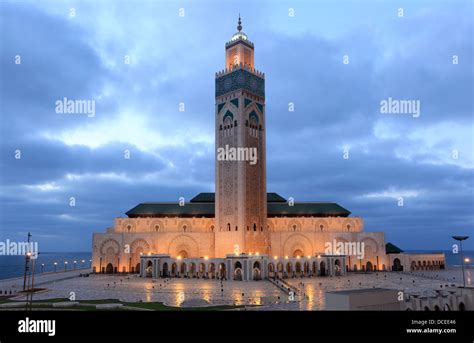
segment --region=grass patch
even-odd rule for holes
[[[233,309],[242,308],[245,306],[241,305],[221,305],[202,307],[179,307],[167,306],[160,302],[123,302],[123,305],[131,307],[141,308],[158,311],[217,311]]]
[[[81,306],[71,307],[63,310],[84,311],[127,311],[127,309],[115,308],[117,309],[102,309],[98,310],[94,305],[100,304],[119,303],[124,306],[157,311],[218,311],[244,308],[244,305],[221,305],[202,307],[179,307],[167,306],[160,302],[124,302],[117,299],[96,299],[94,300],[78,300],[76,301],[82,304],[91,304],[91,306]],[[69,298],[51,298],[53,299],[33,300],[33,308],[43,309],[52,308],[52,304],[58,302],[68,302]],[[8,297],[0,296],[0,303],[16,302],[16,301],[8,299]],[[250,304],[246,307],[252,307]]]

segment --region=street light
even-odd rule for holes
[[[452,236],[452,238],[460,242],[461,260],[462,271],[463,279],[463,285],[464,289],[466,286],[465,282],[464,267],[464,262],[463,253],[462,242],[463,240],[467,240],[470,237],[468,236]]]
[[[57,270],[57,264],[59,263],[55,262],[54,263],[54,272],[58,271]]]
[[[68,261],[65,261],[64,264],[65,269],[64,269],[66,272],[67,268]]]
[[[82,266],[83,269],[84,267],[85,260],[83,260],[85,259],[81,260]]]
[[[77,261],[75,260],[73,261],[74,267],[74,271],[76,268]]]
[[[43,262],[41,265],[41,272],[43,273],[44,272],[44,268],[45,264]]]

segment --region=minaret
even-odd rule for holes
[[[215,213],[216,217],[215,250],[216,257],[223,257],[227,254],[240,253],[268,253],[269,245],[267,222],[266,175],[265,140],[265,99],[264,74],[254,69],[254,45],[242,31],[241,19],[239,14],[237,31],[226,45],[226,53],[225,70],[216,73],[216,117],[215,121],[216,161],[216,192]],[[256,152],[256,163],[248,160],[253,151]],[[247,160],[237,159],[247,155]],[[227,148],[224,158],[221,152]],[[236,148],[236,155],[232,153],[232,148]]]

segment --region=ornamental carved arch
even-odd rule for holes
[[[182,220],[178,223],[177,230],[177,231],[186,232],[191,232],[192,230],[192,225],[190,221],[188,220]]]
[[[139,238],[140,239],[135,239],[130,245],[130,252],[133,254],[147,253],[150,252],[150,246],[146,240]]]
[[[287,238],[283,245],[283,254],[286,256],[292,256],[296,254],[300,256],[307,255],[313,255],[313,247],[310,240],[305,235],[299,234],[293,234]]]
[[[120,244],[114,239],[107,239],[101,244],[100,249],[101,256],[102,255],[109,255],[113,254],[114,255],[118,255],[120,251]]]
[[[302,230],[302,225],[300,221],[295,219],[291,219],[288,223],[287,227],[289,232],[298,232]]]
[[[172,257],[180,256],[184,258],[195,257],[199,257],[199,246],[197,242],[191,237],[187,235],[179,235],[172,240],[169,245],[168,252]]]
[[[364,243],[364,247],[365,253],[366,256],[370,257],[378,252],[378,243],[372,238],[368,237],[363,239],[362,238],[361,242]]]
[[[136,225],[134,220],[125,220],[122,224],[122,232],[128,233],[135,232],[136,230]]]
[[[321,232],[328,231],[329,227],[328,221],[324,219],[317,219],[314,225],[316,233],[317,232]]]
[[[164,225],[162,221],[158,219],[153,219],[150,224],[149,229],[151,232],[163,232],[164,230]]]
[[[341,230],[344,232],[352,232],[356,230],[357,226],[354,220],[349,218],[343,221],[342,224]]]

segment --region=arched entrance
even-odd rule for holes
[[[293,257],[296,258],[302,257],[304,256],[304,252],[300,249],[296,249],[293,253]]]
[[[312,267],[312,271],[313,275],[318,275],[317,272],[317,262],[313,261]]]
[[[269,263],[268,266],[268,277],[273,278],[275,277],[275,267],[273,263]]]
[[[173,263],[171,269],[171,275],[172,277],[176,277],[178,272],[178,268],[176,263]]]
[[[191,277],[195,277],[196,275],[195,276],[196,272],[196,267],[195,263],[191,263],[190,266],[190,275]]]
[[[219,277],[222,281],[222,279],[226,279],[226,268],[224,263],[220,263],[219,265],[219,269],[218,274],[219,272]]]
[[[372,272],[373,270],[373,266],[371,262],[370,261],[366,263],[366,272]]]
[[[292,263],[290,262],[289,261],[286,265],[286,276],[288,277],[292,276],[293,272],[292,274],[293,267],[292,269]]]
[[[465,305],[463,302],[460,302],[458,308],[459,311],[464,311],[466,310]]]
[[[396,258],[393,260],[392,271],[402,271],[403,269],[403,268],[401,264],[400,259]]]
[[[168,263],[165,262],[163,265],[162,270],[162,277],[168,277],[169,275],[169,270]]]
[[[136,274],[140,273],[140,263],[137,263],[136,267],[135,268],[135,273],[138,273]]]
[[[186,263],[183,262],[180,266],[180,272],[181,276],[186,276],[187,269],[186,267]]]
[[[145,269],[145,275],[147,278],[151,278],[153,275],[153,265],[152,261],[148,261]]]
[[[200,263],[199,266],[199,277],[203,277],[205,276],[205,272],[206,270],[205,265],[204,263]]]
[[[216,268],[214,263],[210,263],[208,267],[209,270],[208,275],[210,278],[214,279],[216,276]]]
[[[310,272],[310,267],[309,262],[306,261],[303,266],[303,271],[305,276],[309,276]]]
[[[335,274],[336,276],[340,276],[342,271],[341,267],[341,263],[339,259],[336,259],[334,263],[335,270]]]
[[[279,278],[283,278],[284,274],[284,268],[283,263],[279,262],[277,265],[277,275]]]
[[[295,268],[296,274],[297,276],[301,276],[302,271],[301,264],[300,262],[296,262],[295,264]]]
[[[106,271],[105,269],[106,274],[113,274],[114,269],[112,264],[110,263],[108,263],[106,267]]]
[[[254,263],[253,268],[253,275],[252,277],[254,281],[262,280],[261,279],[261,267],[259,262],[258,261]]]
[[[178,257],[181,258],[188,258],[188,252],[185,250],[180,250],[178,253]]]
[[[326,276],[326,272],[325,263],[324,261],[321,261],[319,267],[319,275],[322,276]]]
[[[242,265],[241,264],[239,261],[237,261],[234,266],[234,280],[238,281],[242,281],[243,277]]]

